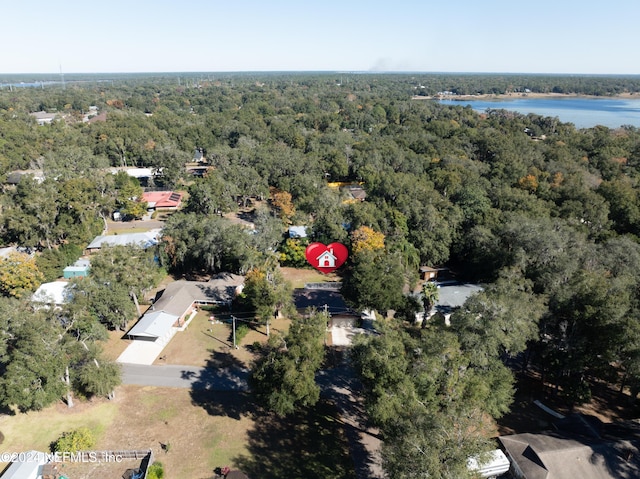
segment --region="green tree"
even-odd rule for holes
[[[305,252],[309,242],[307,238],[298,239],[296,238],[287,238],[279,249],[279,261],[284,266],[303,267],[308,265]]]
[[[270,332],[269,329],[271,319],[279,314],[280,312],[291,313],[294,309],[292,297],[292,291],[290,283],[284,279],[279,269],[253,269],[246,274],[242,296],[247,304],[255,313],[257,319],[266,325],[268,336]]]
[[[125,173],[119,172],[116,181],[118,188],[116,201],[116,205],[124,217],[130,219],[140,219],[147,212],[147,203],[142,199],[143,195],[143,190],[137,179],[129,176]]]
[[[3,220],[6,230],[6,238],[23,246],[35,248],[42,246],[50,248],[59,241],[60,235],[56,223],[60,207],[58,185],[54,180],[48,179],[41,183],[30,177],[26,177],[21,179],[10,199],[9,204],[3,213]]]
[[[34,292],[44,279],[44,277],[37,268],[35,259],[26,253],[12,252],[5,258],[0,260],[0,292],[6,296],[13,296],[19,298]]]
[[[364,251],[354,257],[343,278],[342,292],[346,300],[355,307],[359,309],[373,309],[382,312],[399,307],[402,303],[405,278],[401,259],[398,254],[389,254],[380,250],[376,251]]]
[[[91,278],[82,278],[74,281],[74,296],[85,295],[81,303],[86,303],[86,307],[91,316],[110,329],[121,330],[125,330],[128,324],[136,315],[136,309],[130,295],[130,290],[124,285],[114,282],[98,282]]]
[[[459,334],[461,344],[475,365],[484,366],[490,363],[492,359],[502,357],[503,355],[514,356],[524,351],[529,343],[538,339],[538,325],[543,315],[547,313],[546,298],[533,292],[533,283],[525,279],[517,269],[502,270],[497,281],[469,298],[462,307],[451,316],[451,328]]]
[[[426,316],[431,310],[435,304],[438,300],[439,296],[438,285],[434,282],[428,281],[423,284],[422,291],[422,299],[425,315]]]
[[[275,335],[270,338],[267,352],[254,366],[250,377],[252,388],[261,405],[281,416],[289,415],[301,408],[315,405],[319,399],[320,389],[315,380],[315,375],[324,360],[324,349],[323,340],[328,319],[325,313],[312,312],[308,315],[294,320],[287,335],[283,338]]]
[[[105,246],[91,256],[91,276],[97,284],[116,284],[124,288],[131,296],[142,297],[159,282],[163,275],[163,271],[159,267],[156,261],[154,248],[145,249],[138,245],[125,245]]]
[[[79,377],[78,381],[83,391],[87,394],[102,397],[111,397],[115,388],[121,384],[121,369],[118,363],[103,360],[101,361],[96,360],[86,362],[80,369],[78,373]]]
[[[472,364],[457,339],[456,334],[444,329],[429,328],[416,331],[405,331],[397,325],[379,323],[379,335],[360,338],[354,346],[352,354],[355,367],[363,381],[367,410],[374,423],[379,426],[384,439],[382,452],[384,468],[398,478],[425,477],[452,478],[472,476],[466,468],[466,459],[487,449],[489,444],[483,432],[487,415],[498,417],[506,412],[511,401],[513,391],[511,373],[495,359],[488,367],[478,367]]]
[[[45,250],[40,254],[35,257],[35,262],[38,270],[42,272],[44,282],[50,282],[62,276],[64,268],[74,263],[82,254],[82,248],[79,246],[65,243],[56,248],[49,250]]]
[[[34,315],[17,321],[11,328],[7,347],[8,352],[2,363],[2,375],[0,379],[0,400],[5,407],[15,406],[21,411],[39,410],[60,399],[67,390],[63,380],[66,363],[60,343],[61,339],[60,330],[50,322]]]
[[[221,214],[236,210],[237,205],[234,199],[237,194],[237,186],[223,178],[221,174],[216,171],[208,172],[204,178],[197,180],[190,186],[188,191],[189,195],[185,207],[185,211],[205,215]]]

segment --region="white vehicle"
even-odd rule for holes
[[[472,471],[476,471],[484,478],[494,478],[509,471],[510,463],[508,459],[502,450],[496,449],[481,457],[477,456],[470,457],[467,462],[468,469]]]

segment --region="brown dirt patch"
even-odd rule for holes
[[[517,375],[516,394],[510,412],[497,421],[497,432],[502,435],[549,430],[556,419],[534,404],[535,399],[541,401],[544,405],[565,416],[575,412],[596,417],[604,423],[633,419],[640,416],[640,409],[637,404],[632,401],[628,393],[620,393],[616,386],[600,381],[591,381],[592,400],[587,403],[580,405],[566,404],[551,387],[544,387],[539,376],[533,373]]]

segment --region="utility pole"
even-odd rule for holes
[[[236,320],[235,316],[231,315],[232,321],[232,328],[233,334],[232,332],[233,340],[233,345],[235,349],[238,349],[238,346],[236,344]]]
[[[324,304],[324,313],[326,320],[326,325],[324,337],[324,345],[326,348],[327,344],[327,339],[326,337],[328,332],[330,328],[329,329],[328,309],[328,305],[326,304]]]

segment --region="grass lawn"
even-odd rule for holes
[[[68,409],[61,402],[42,411],[0,417],[0,430],[5,436],[0,452],[18,452],[34,449],[48,452],[50,443],[58,438],[62,432],[83,426],[89,427],[96,432],[97,439],[96,450],[152,449],[156,459],[164,464],[166,478],[184,478],[205,479],[213,476],[213,469],[226,465],[244,470],[250,477],[353,478],[354,474],[342,426],[332,407],[322,403],[317,407],[285,420],[270,415],[264,416],[256,415],[250,397],[241,393],[194,392],[188,389],[120,386],[113,401],[101,400],[78,403],[74,409]],[[89,473],[74,469],[73,479],[94,479],[95,469],[91,468]],[[117,476],[104,476],[104,479],[118,479],[124,470]],[[162,449],[161,444],[170,444],[168,453]]]
[[[109,331],[108,333],[109,337],[107,341],[102,342],[103,350],[104,355],[107,359],[115,361],[131,342],[131,340],[123,339],[125,332],[121,331]],[[130,326],[131,326],[135,323],[132,322]]]
[[[231,324],[225,323],[213,323],[209,321],[210,312],[200,310],[185,330],[176,333],[161,355],[165,359],[157,359],[154,364],[172,364],[187,365],[205,367],[215,353],[224,353],[233,357],[235,361],[242,363],[247,368],[255,357],[251,351],[251,345],[256,341],[263,343],[267,341],[266,330],[264,326],[252,327],[242,341],[238,342],[239,348],[233,349]],[[285,334],[288,329],[289,321],[285,319],[276,319],[271,324],[271,332],[277,332]],[[237,325],[241,324],[238,320]]]
[[[106,401],[86,402],[76,400],[76,406],[70,409],[61,402],[42,411],[32,412],[27,414],[5,415],[0,416],[0,431],[4,436],[4,441],[0,446],[0,451],[15,452],[32,450],[49,451],[50,444],[57,439],[64,432],[84,426],[92,430],[97,437],[101,438],[113,423],[118,413],[118,405],[117,401],[110,402]]]
[[[5,441],[0,447],[0,451],[15,452],[32,450],[49,451],[49,444],[58,438],[62,432],[85,426],[93,430],[98,438],[95,450],[153,449],[156,459],[164,463],[167,478],[211,478],[213,468],[227,464],[235,464],[233,459],[247,453],[247,430],[252,427],[253,421],[247,413],[233,417],[222,414],[213,416],[204,408],[194,403],[190,389],[182,389],[122,386],[117,389],[115,401],[77,402],[76,408],[68,409],[61,403],[41,411],[0,417],[0,430],[5,436]],[[237,395],[235,402],[246,403],[246,398]],[[165,453],[160,444],[170,444],[169,452]]]

